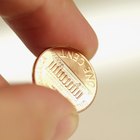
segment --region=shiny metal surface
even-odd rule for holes
[[[79,112],[80,112],[86,109],[92,102],[94,98],[96,93],[97,85],[95,73],[90,63],[89,62],[82,54],[75,50],[63,48],[51,48],[53,49],[48,49],[41,54],[37,59],[34,65],[33,70],[33,80],[35,84],[51,88],[56,90],[70,101],[74,106],[77,110]]]

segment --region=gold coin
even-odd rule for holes
[[[97,87],[97,82],[95,73],[91,65],[87,59],[80,53],[76,50],[63,48],[50,48],[52,49],[48,49],[41,54],[37,59],[34,65],[33,72],[33,82],[38,85],[44,86],[56,90],[71,102],[74,106],[78,112],[80,112],[86,109],[92,102],[95,96]]]

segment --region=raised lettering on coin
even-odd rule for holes
[[[55,90],[56,90],[70,101],[74,105],[78,112],[82,111],[88,107],[92,102],[95,96],[96,92],[97,85],[95,73],[91,65],[88,61],[82,54],[77,51],[69,49],[59,48],[53,48],[45,51],[38,57],[34,65],[33,74],[33,81],[35,84],[44,86],[49,87]]]

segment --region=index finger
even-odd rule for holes
[[[3,17],[4,19],[12,28],[25,44],[37,57],[41,52],[50,47],[62,46],[67,47],[69,46],[80,51],[82,53],[88,58],[90,59],[95,53],[97,49],[97,38],[95,34],[95,33],[76,7],[72,0],[31,0],[30,2],[27,0],[20,0],[20,3],[15,0],[6,0],[6,1],[0,0],[0,2],[2,1],[2,4],[0,6],[0,13]]]

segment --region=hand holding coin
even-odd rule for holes
[[[95,34],[87,22],[79,12],[74,4],[71,0],[30,0],[30,2],[27,0],[19,0],[21,1],[13,0],[0,0],[0,14],[6,22],[15,32],[30,50],[38,57],[44,50],[48,49],[48,47],[55,48],[55,46],[69,46],[72,48],[77,50],[87,58],[90,59],[96,51],[97,47],[97,39]],[[76,111],[72,104],[68,101],[56,91],[46,88],[32,84],[14,85],[10,85],[0,76],[0,116],[0,139],[5,140],[36,140],[66,140],[73,133],[77,126],[78,120],[78,116]],[[78,86],[79,82],[75,84]],[[78,98],[78,94],[76,97]]]

